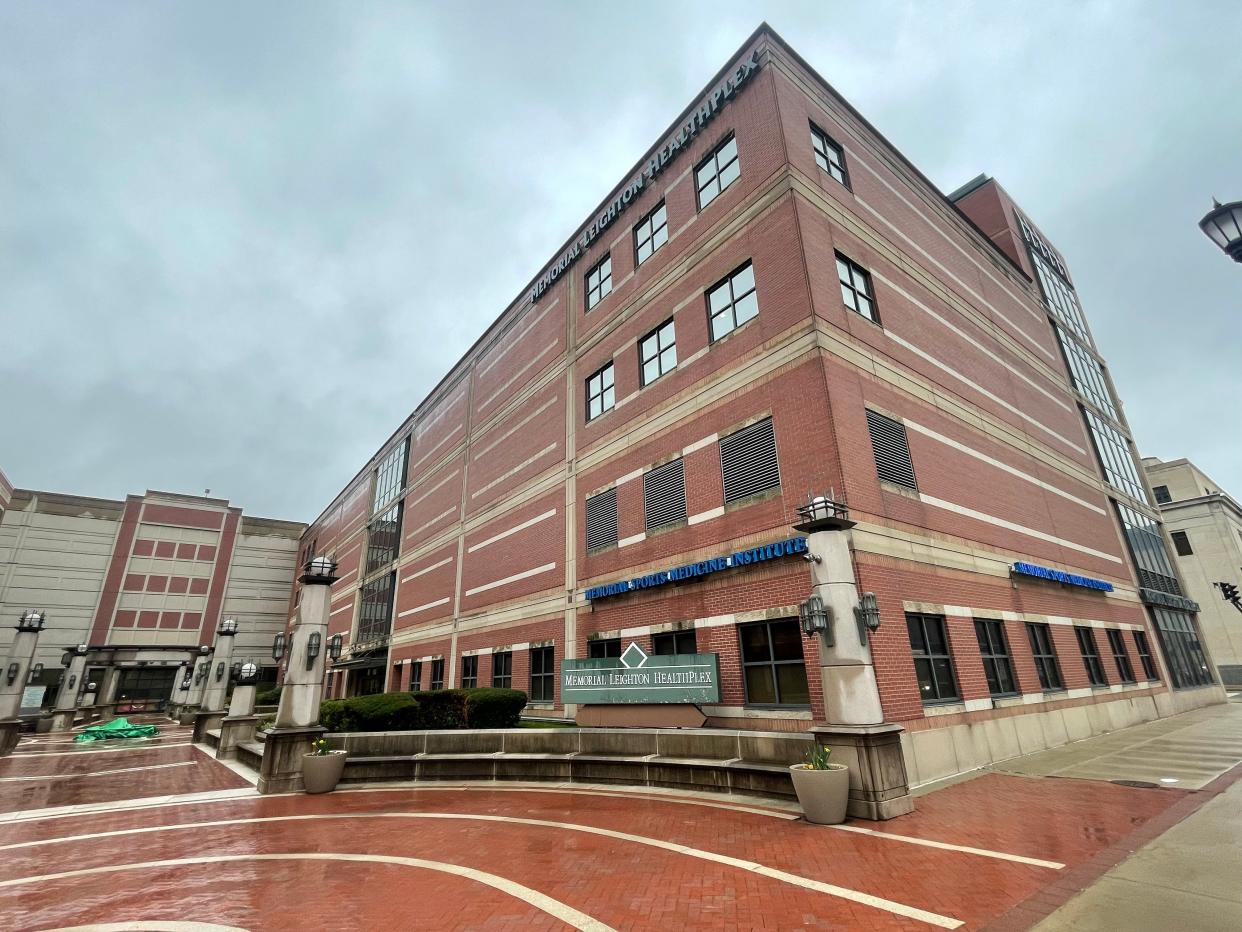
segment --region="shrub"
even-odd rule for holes
[[[429,730],[453,730],[467,727],[466,700],[470,690],[454,689],[444,689],[431,691],[418,691],[410,694],[417,702],[420,708],[419,723],[413,727]]]
[[[329,700],[320,704],[320,723],[331,732],[394,731],[414,730],[421,727],[419,702],[410,693],[389,693],[338,700]]]
[[[521,690],[497,688],[476,688],[468,691],[465,702],[465,715],[467,728],[513,728],[518,726],[520,713],[527,703],[527,694]]]
[[[276,686],[268,690],[256,693],[255,700],[256,705],[276,705],[279,703],[282,687]]]

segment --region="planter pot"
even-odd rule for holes
[[[302,769],[305,791],[309,794],[325,793],[334,790],[342,775],[348,752],[341,750],[335,750],[323,755],[309,754],[303,755]]]
[[[838,824],[845,821],[849,794],[849,772],[847,766],[840,764],[830,764],[827,770],[808,770],[805,764],[791,765],[791,775],[797,797],[807,821],[818,824]]]

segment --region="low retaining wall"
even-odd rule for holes
[[[350,752],[342,782],[475,779],[629,784],[789,797],[794,795],[788,765],[802,761],[815,740],[810,733],[658,729],[506,729],[327,734],[330,746]]]

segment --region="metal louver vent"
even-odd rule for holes
[[[588,498],[586,502],[586,545],[589,552],[618,544],[617,494],[614,488]]]
[[[683,459],[679,459],[646,472],[643,480],[645,527],[647,531],[684,520],[687,516]]]
[[[886,481],[917,491],[917,485],[904,424],[868,409],[866,415],[879,478]]]
[[[728,504],[762,492],[780,486],[780,475],[772,419],[768,418],[720,440],[720,449],[724,496],[724,502]]]

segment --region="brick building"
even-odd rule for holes
[[[557,672],[565,659],[614,656],[632,640],[649,653],[717,652],[723,697],[703,710],[713,726],[801,730],[825,716],[818,639],[799,632],[798,605],[811,591],[811,571],[799,557],[705,563],[788,538],[809,495],[830,494],[848,504],[856,585],[876,594],[882,624],[868,638],[885,721],[903,724],[912,780],[926,780],[1015,753],[1221,698],[1203,672],[1191,602],[1182,595],[1107,372],[1095,349],[1063,259],[996,183],[983,177],[946,198],[771,30],[762,26],[307,530],[301,556],[332,552],[340,563],[329,623],[350,645],[328,677],[330,694],[497,683],[529,690],[532,711],[565,715]],[[1184,661],[1170,671],[1159,645],[1167,645]]]

